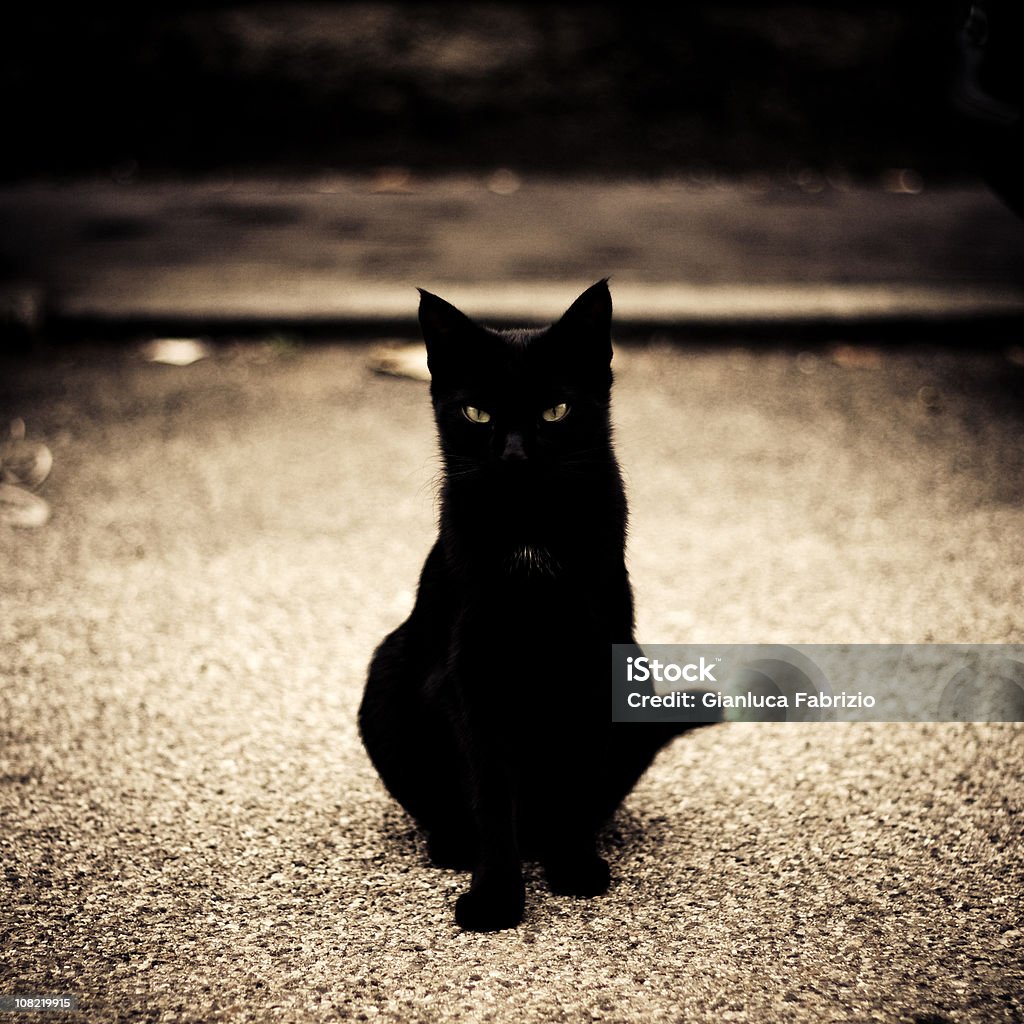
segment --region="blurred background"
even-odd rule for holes
[[[872,4],[827,0],[820,3],[487,3],[441,4],[398,2],[152,4],[127,12],[119,8],[59,9],[47,3],[20,6],[9,17],[3,48],[3,83],[10,102],[5,121],[5,177],[107,173],[122,177],[218,171],[370,170],[388,164],[430,171],[508,166],[520,171],[619,174],[732,173],[809,168],[821,173],[874,175],[897,166],[931,177],[977,173],[983,153],[964,143],[966,105],[995,122],[999,103],[1020,108],[1020,13],[1018,3],[990,0],[965,38],[972,5],[966,0]],[[972,47],[985,57],[975,96],[963,74]]]
[[[1021,6],[1013,1],[871,4],[835,1],[815,4],[427,3],[157,4],[126,13],[109,6],[69,12],[46,3],[18,7],[4,33],[2,74],[8,104],[0,179],[0,286],[7,332],[60,331],[214,330],[275,324],[290,329],[340,329],[372,323],[412,330],[411,286],[462,289],[475,313],[497,319],[547,318],[561,309],[553,294],[610,274],[618,285],[620,322],[708,328],[860,320],[1004,320],[1020,314],[1023,246],[1012,208],[1021,209]]]

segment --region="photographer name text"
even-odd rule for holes
[[[724,693],[718,690],[698,692],[677,690],[664,694],[629,693],[626,698],[627,705],[633,709],[644,708],[693,709],[699,706],[709,709],[832,708],[874,708],[876,703],[876,697],[861,691],[832,693],[816,691],[797,691],[791,694],[775,693]],[[718,683],[714,673],[720,660],[709,661],[701,656],[697,661],[681,664],[643,657],[630,657],[625,660],[628,682],[677,684],[684,683]]]

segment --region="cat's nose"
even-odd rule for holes
[[[518,462],[525,461],[527,457],[524,447],[522,435],[517,432],[509,432],[505,437],[505,442],[503,451],[501,457],[502,461],[513,462]]]

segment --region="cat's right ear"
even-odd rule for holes
[[[432,374],[447,363],[458,360],[462,342],[477,330],[472,320],[448,302],[420,287],[419,320],[427,350],[428,366]]]

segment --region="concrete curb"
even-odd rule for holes
[[[648,284],[625,282],[614,286],[615,322],[621,332],[670,329],[709,334],[738,329],[750,334],[792,332],[926,329],[932,332],[968,326],[1001,328],[1024,321],[1024,294],[1009,288],[965,287],[954,292],[932,286],[846,285],[736,285]],[[215,286],[176,290],[177,300],[168,304],[163,287],[149,296],[140,289],[116,298],[87,294],[48,306],[45,321],[54,329],[70,332],[92,330],[116,335],[144,331],[220,333],[281,330],[351,333],[362,330],[415,334],[418,297],[411,286],[356,280],[322,282],[294,292],[239,288],[226,292]],[[531,281],[513,285],[466,282],[430,283],[436,290],[477,320],[495,325],[550,323],[563,313],[572,296],[592,282]]]
[[[740,183],[704,191],[627,181],[530,180],[509,195],[494,193],[485,182],[448,178],[418,183],[407,191],[388,192],[363,179],[341,178],[327,190],[309,181],[254,180],[213,192],[197,183],[155,183],[127,188],[96,182],[0,188],[0,216],[10,229],[0,242],[0,261],[17,275],[0,284],[6,322],[23,331],[135,333],[142,331],[220,333],[290,329],[303,332],[416,331],[416,285],[435,291],[486,323],[548,323],[598,277],[610,276],[619,330],[679,329],[711,335],[738,328],[753,335],[921,327],[934,334],[967,324],[1003,329],[1024,319],[1023,238],[1020,224],[982,187],[937,188],[912,197],[864,188],[808,195],[788,187],[753,193]]]
[[[674,322],[755,323],[761,321],[843,321],[916,318],[925,319],[1024,316],[1024,293],[1007,288],[965,287],[955,292],[928,286],[838,285],[716,285],[616,283],[614,293],[615,314],[618,321],[640,324]],[[409,286],[354,279],[330,282],[330,286],[267,294],[260,290],[210,288],[207,292],[193,288],[169,305],[161,294],[134,293],[123,296],[83,296],[56,305],[50,312],[56,319],[106,321],[158,320],[211,321],[374,322],[414,319],[418,298]],[[452,282],[437,286],[449,299],[473,317],[503,321],[549,320],[562,314],[575,293],[593,282],[531,281],[512,285],[471,282]]]

